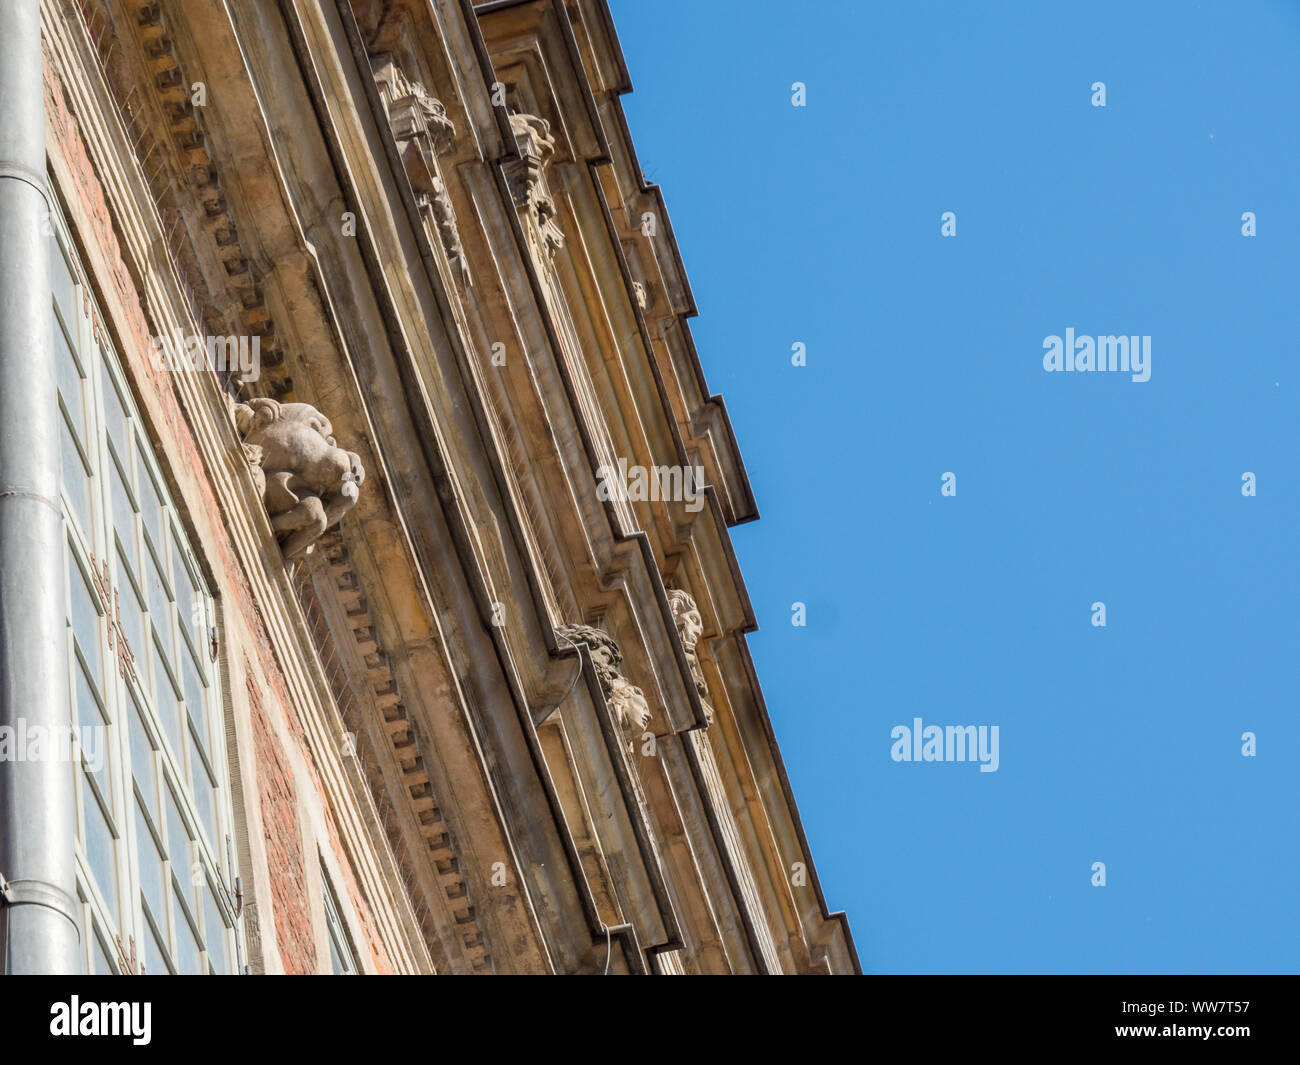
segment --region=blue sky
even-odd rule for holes
[[[1300,298],[1300,4],[1285,2],[901,3],[610,1],[636,91],[623,99],[646,176],[662,185],[701,314],[691,324],[711,387],[725,396],[763,518],[732,533],[761,628],[749,639],[829,904],[848,911],[865,972],[1297,972],[1300,953],[1298,792],[1300,617]],[[1152,378],[1044,372],[1043,339],[1071,327],[1080,335],[1150,335]],[[999,725],[1001,767],[891,761],[891,728],[920,716],[927,725]],[[807,627],[790,625],[792,602],[807,603]],[[942,212],[956,212],[957,236],[940,236]],[[1257,733],[1258,756],[1242,757],[1244,731]],[[807,84],[807,107],[791,106],[793,82]],[[940,496],[941,474],[956,473],[957,495]],[[1091,625],[1093,602],[1106,603],[1106,628]],[[807,366],[791,366],[792,343],[806,344]],[[1093,82],[1106,83],[1106,107],[1091,106]],[[1091,885],[1093,862],[1106,862],[1106,887]],[[1258,235],[1241,235],[1244,211],[1256,213]],[[1256,497],[1241,495],[1244,472],[1257,475]]]

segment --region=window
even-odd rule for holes
[[[329,934],[332,971],[334,975],[354,975],[359,973],[359,967],[342,919],[336,897],[327,872],[322,867],[322,881],[324,893],[326,919]]]
[[[71,715],[80,747],[72,771],[77,800],[78,887],[83,907],[83,961],[87,973],[117,972],[143,964],[148,973],[231,973],[236,966],[234,913],[225,885],[234,881],[225,859],[231,820],[218,673],[207,646],[215,610],[138,414],[60,223],[51,258],[52,311],[62,437],[61,458]]]

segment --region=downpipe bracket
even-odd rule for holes
[[[41,196],[48,208],[50,201],[50,196],[46,176],[19,162],[11,160],[0,160],[0,179],[8,178],[22,181],[33,187]]]
[[[74,898],[57,886],[45,881],[30,879],[17,879],[10,882],[0,873],[0,903],[7,907],[23,905],[38,905],[54,910],[69,920],[78,931],[78,939],[81,932],[77,914],[80,906]]]

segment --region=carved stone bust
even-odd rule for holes
[[[697,649],[698,642],[703,632],[703,621],[694,598],[681,589],[667,589],[667,596],[679,636],[689,664],[696,689],[702,697],[709,693]],[[704,702],[707,720],[711,723],[713,716],[712,706]]]
[[[364,473],[359,456],[336,446],[330,421],[313,406],[303,403],[282,403],[266,398],[256,398],[234,406],[235,424],[244,441],[244,449],[260,485],[267,511],[286,558],[295,559],[310,553],[316,540],[357,502]]]
[[[604,630],[588,625],[577,624],[561,626],[556,633],[574,644],[587,644],[604,695],[620,726],[632,734],[640,734],[650,724],[651,712],[642,690],[628,681],[621,673],[622,655],[616,641]]]

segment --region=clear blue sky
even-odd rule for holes
[[[635,90],[623,100],[645,173],[662,188],[701,314],[691,323],[711,387],[725,396],[763,518],[732,532],[761,628],[749,639],[830,907],[847,909],[865,972],[1295,972],[1300,966],[1300,620],[1300,5],[1292,2],[818,3],[611,0]],[[918,716],[930,723],[999,725],[1001,767],[891,761],[891,729]],[[1152,379],[1044,372],[1043,339],[1075,333],[1151,335]],[[940,237],[941,212],[957,212],[957,237]],[[792,601],[807,603],[807,627],[790,625]],[[1258,756],[1242,757],[1242,732],[1258,734]],[[1258,236],[1242,237],[1242,212],[1256,212]],[[793,342],[807,344],[807,367],[790,366]],[[807,107],[790,105],[794,81],[807,83]],[[957,474],[957,496],[940,496],[941,474]],[[1092,862],[1106,862],[1106,887],[1092,887]],[[1092,602],[1106,603],[1106,628],[1091,625]],[[1090,105],[1094,81],[1106,83],[1106,108]],[[1257,476],[1257,497],[1242,497],[1244,471]]]

